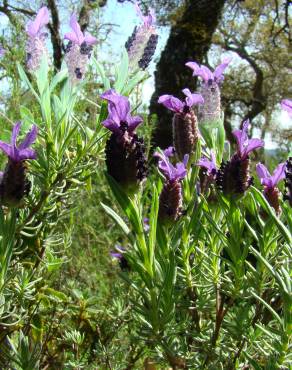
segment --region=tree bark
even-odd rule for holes
[[[154,145],[164,148],[172,144],[172,136],[171,113],[161,105],[157,103],[159,96],[165,94],[171,94],[178,97],[182,97],[181,89],[188,87],[193,91],[197,81],[192,76],[192,72],[184,64],[189,61],[196,61],[200,63],[206,55],[211,45],[212,36],[217,26],[221,16],[222,10],[226,0],[189,0],[186,5],[182,16],[172,28],[165,48],[161,55],[155,74],[155,91],[151,99],[150,106],[150,114],[157,114],[157,125],[154,131],[152,141]]]

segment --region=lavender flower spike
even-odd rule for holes
[[[108,116],[106,120],[101,123],[112,133],[106,144],[105,153],[106,151],[106,163],[108,172],[124,189],[127,193],[133,193],[138,189],[140,184],[145,178],[147,174],[147,169],[143,139],[139,138],[135,132],[138,125],[142,123],[142,118],[138,116],[131,116],[130,104],[128,98],[120,95],[111,89],[102,94],[101,98],[108,101]]]
[[[266,167],[262,163],[257,163],[256,170],[257,174],[260,179],[262,185],[264,185],[264,194],[266,198],[269,203],[275,210],[277,214],[281,214],[281,209],[279,203],[279,190],[276,185],[283,179],[285,178],[286,163],[282,163],[277,166],[272,175],[271,175]]]
[[[292,118],[292,100],[290,99],[284,99],[281,101],[281,105],[282,109],[288,112],[290,118]]]
[[[28,159],[35,159],[36,155],[35,151],[29,147],[35,142],[37,134],[37,128],[34,124],[31,130],[26,136],[23,142],[17,147],[16,142],[21,126],[21,122],[19,122],[14,125],[12,132],[11,141],[10,145],[0,140],[0,149],[14,162],[19,162]]]
[[[193,76],[198,76],[204,81],[200,88],[200,92],[204,99],[204,105],[199,107],[199,121],[203,123],[215,121],[221,118],[221,103],[220,90],[219,86],[222,82],[224,78],[223,74],[225,70],[228,66],[231,61],[231,58],[224,58],[222,63],[217,66],[213,72],[207,67],[203,65],[200,65],[195,62],[189,62],[185,65],[193,70]]]
[[[169,160],[168,155],[169,151],[168,149],[162,153],[158,152],[153,155],[159,158],[158,166],[161,171],[165,177],[166,180],[159,198],[159,218],[162,222],[171,223],[177,220],[181,216],[182,212],[182,191],[181,180],[186,176],[187,172],[186,167],[188,160],[189,156],[185,155],[183,163],[178,163],[174,166]]]
[[[158,102],[164,105],[168,109],[175,113],[173,117],[172,123],[173,129],[173,139],[175,150],[180,160],[183,160],[185,154],[192,154],[195,148],[195,146],[199,138],[199,134],[197,120],[196,116],[192,108],[196,104],[202,104],[204,101],[203,97],[199,94],[194,94],[187,88],[182,91],[186,97],[184,101],[182,101],[175,97],[171,95],[164,95],[160,96]]]
[[[248,128],[250,123],[248,119],[243,123],[242,130],[235,130],[232,132],[236,139],[238,150],[238,156],[243,160],[247,158],[250,152],[254,150],[264,146],[264,141],[260,139],[248,139]]]
[[[3,173],[0,177],[0,199],[2,204],[11,207],[15,207],[19,206],[24,196],[28,194],[30,188],[30,184],[26,177],[26,169],[25,160],[30,159],[35,159],[36,155],[35,151],[29,147],[34,143],[37,135],[37,129],[35,125],[33,125],[32,129],[26,136],[22,143],[17,146],[16,142],[21,126],[21,122],[18,122],[13,128],[10,145],[0,140],[0,148],[8,157],[8,162]]]
[[[243,130],[236,130],[232,132],[235,137],[237,142],[237,151],[228,162],[222,162],[220,168],[217,173],[216,180],[217,187],[227,195],[243,195],[252,183],[253,179],[250,175],[250,166],[249,153],[256,149],[264,146],[264,141],[259,139],[249,139],[247,134],[248,130],[249,122],[248,120],[243,123]]]
[[[34,21],[29,22],[26,27],[26,32],[28,36],[27,49],[27,59],[26,61],[28,69],[34,72],[39,68],[43,57],[48,54],[45,42],[48,33],[42,32],[43,28],[49,23],[49,13],[48,9],[44,5],[38,12],[36,17]]]
[[[143,23],[139,27],[135,27],[134,31],[127,41],[125,45],[129,57],[130,67],[135,70],[138,67],[143,70],[147,68],[155,52],[158,40],[158,35],[156,34],[155,23],[156,18],[155,17],[154,10],[150,8],[148,15],[144,16],[137,2],[135,4],[136,11],[138,15],[141,19]]]
[[[97,39],[88,33],[83,33],[80,26],[77,21],[76,15],[72,13],[70,20],[70,26],[72,31],[65,34],[64,37],[65,39],[70,40],[66,47],[66,53],[65,60],[68,68],[69,74],[70,79],[72,84],[76,84],[76,83],[84,78],[86,72],[88,61],[91,55],[93,45],[97,43]]]

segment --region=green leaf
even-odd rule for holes
[[[22,67],[19,63],[17,63],[17,67],[19,75],[21,79],[27,86],[35,96],[38,101],[39,103],[40,101],[40,99],[37,93],[30,82],[25,72]]]
[[[154,184],[152,190],[153,188],[152,195],[152,203],[150,215],[149,226],[150,224],[149,235],[149,258],[152,265],[153,265],[154,259],[154,255],[156,240],[157,227],[157,223],[159,204],[159,199],[157,190],[155,184]]]
[[[101,202],[101,205],[108,215],[115,220],[118,225],[119,225],[126,235],[128,235],[130,232],[130,230],[126,224],[118,214],[111,208],[107,206]]]
[[[115,90],[119,93],[121,93],[126,82],[128,77],[128,70],[129,64],[128,53],[125,48],[123,51],[122,59],[119,67],[117,71],[116,81],[114,85]]]

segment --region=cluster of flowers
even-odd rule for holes
[[[161,95],[158,101],[174,113],[172,122],[173,128],[173,146],[153,154],[158,158],[158,166],[165,178],[165,182],[160,197],[159,217],[162,222],[174,222],[182,215],[182,180],[187,176],[187,166],[188,162],[196,150],[196,146],[201,137],[199,132],[198,121],[202,124],[221,118],[220,93],[219,85],[223,80],[223,73],[231,59],[225,59],[213,72],[208,68],[191,61],[185,65],[193,69],[195,75],[202,78],[201,94],[192,93],[188,88],[184,89],[185,100],[183,101],[171,95]],[[147,164],[144,152],[143,140],[136,135],[135,130],[142,121],[141,117],[131,117],[129,100],[125,97],[118,94],[112,89],[104,93],[101,97],[109,102],[108,108],[109,116],[102,124],[112,132],[106,147],[106,160],[108,172],[129,194],[136,192],[140,185],[147,175]],[[248,139],[249,120],[242,123],[242,129],[233,131],[237,146],[237,150],[228,161],[223,161],[218,168],[215,155],[211,150],[210,159],[204,156],[195,164],[201,168],[200,192],[205,192],[211,185],[215,187],[226,196],[237,198],[244,195],[253,182],[253,178],[250,173],[250,153],[264,146],[264,141],[256,138]],[[286,178],[286,193],[284,197],[292,204],[291,191],[291,176],[292,158],[285,163],[279,164],[271,176],[264,164],[259,163],[256,168],[259,177],[264,188],[264,195],[277,214],[281,212],[279,202],[279,192],[277,185],[280,180]],[[291,101],[285,99],[281,106],[291,114]],[[197,104],[201,105],[198,119],[193,108]],[[173,164],[173,158],[177,158],[180,162]]]
[[[65,59],[68,69],[70,80],[73,85],[84,78],[89,60],[91,56],[93,45],[97,43],[97,39],[87,32],[83,33],[79,24],[78,25],[76,14],[72,14],[69,22],[72,31],[64,35],[64,39],[68,41],[65,50]],[[155,16],[153,10],[146,16],[143,15],[137,2],[135,5],[136,9],[143,22],[141,26],[135,28],[134,32],[127,42],[125,46],[128,52],[130,65],[133,69],[138,68],[143,70],[147,68],[152,58],[155,51],[158,39],[155,28]],[[39,10],[35,19],[27,24],[26,31],[28,36],[27,47],[27,58],[26,63],[29,70],[33,72],[37,71],[41,64],[43,58],[48,56],[46,44],[46,40],[48,33],[43,31],[49,22],[49,10],[44,6]]]

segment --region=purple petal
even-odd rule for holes
[[[162,104],[168,109],[172,111],[177,113],[181,113],[183,112],[184,104],[182,101],[175,97],[171,95],[163,95],[159,97],[158,102],[158,103]]]
[[[290,99],[283,99],[281,102],[281,108],[286,111],[287,111],[290,117],[292,117],[292,100]]]
[[[35,142],[37,135],[38,132],[37,127],[36,125],[33,125],[31,130],[26,136],[24,140],[18,147],[20,150],[25,149],[32,145]]]
[[[247,157],[250,152],[254,151],[254,150],[259,148],[264,147],[264,141],[260,139],[254,138],[256,139],[252,139],[248,140],[248,145],[245,147],[243,152],[241,156],[242,158],[243,159]]]
[[[122,257],[122,253],[114,252],[110,252],[111,257],[117,259],[119,259],[119,261]]]
[[[201,77],[204,81],[206,83],[207,83],[209,79],[213,79],[213,74],[208,68],[204,66],[200,66],[195,62],[189,62],[185,64],[185,65],[192,69],[193,69],[193,76],[197,76]]]
[[[29,148],[21,150],[18,151],[18,161],[29,159],[36,159],[36,153],[33,149]]]
[[[69,40],[73,42],[75,44],[81,45],[84,40],[85,39],[80,27],[79,23],[78,25],[76,14],[73,13],[71,16],[70,21],[70,26],[73,32],[66,33],[64,36],[64,38]]]
[[[13,155],[13,150],[10,144],[8,144],[2,141],[0,141],[0,148],[7,156],[11,158]]]
[[[181,91],[187,96],[186,101],[187,106],[191,108],[193,105],[198,104],[202,104],[204,103],[204,99],[201,94],[192,94],[190,90],[186,88]]]
[[[268,170],[265,165],[261,164],[263,163],[258,163],[256,166],[256,171],[258,176],[260,180],[267,178],[269,178],[271,176]]]
[[[240,154],[242,156],[245,149],[248,145],[248,135],[247,135],[249,124],[249,120],[245,120],[247,121],[243,122],[243,126],[242,130],[235,130],[231,133],[235,136],[237,144],[238,150],[238,151]]]
[[[16,147],[17,135],[18,137],[19,133],[22,123],[20,121],[18,122],[13,126],[11,140],[11,144],[12,146]]]
[[[120,128],[119,124],[118,124],[109,117],[109,118],[103,121],[102,124],[105,127],[112,132],[118,133],[119,131],[119,126]]]
[[[183,162],[182,162],[185,167],[187,166],[189,159],[189,154],[185,154],[183,160]]]
[[[171,146],[169,147],[163,151],[165,156],[168,157],[168,158],[173,156],[175,152],[175,151],[174,147]]]
[[[210,80],[214,80],[214,76],[211,70],[207,67],[203,65],[202,65],[200,69],[201,71],[201,75],[200,75],[206,83],[207,82]]]
[[[155,157],[159,158],[158,166],[159,168],[168,179],[171,179],[173,175],[174,169],[173,165],[170,163],[168,157],[166,157],[164,153],[156,152],[152,155]]]
[[[272,176],[271,177],[273,184],[274,188],[283,178],[284,180],[285,176],[286,162],[279,164],[274,171]]]
[[[136,116],[130,117],[132,116],[128,115],[127,122],[128,123],[129,131],[133,132],[139,124],[140,125],[143,121],[143,120],[140,116]]]
[[[89,45],[93,45],[97,43],[97,39],[90,34],[86,32],[85,34],[84,41]]]
[[[139,2],[135,2],[135,7],[137,15],[141,18],[145,27],[150,28],[155,23],[156,19],[155,14],[153,9],[151,7],[149,14],[146,16],[144,16],[138,3]]]
[[[122,121],[127,123],[127,119],[130,112],[130,104],[128,98],[127,98],[116,93],[115,90],[111,89],[101,95],[101,98],[107,100],[109,103],[109,107],[108,107],[111,117],[115,122],[119,123]]]
[[[186,176],[187,172],[186,168],[184,164],[185,163],[179,162],[181,163],[177,163],[175,167],[175,170],[171,179],[172,180],[181,180]]]
[[[43,27],[49,23],[49,12],[47,7],[45,6],[44,5],[38,12],[36,17],[34,21],[30,21],[27,25],[26,28],[26,32],[27,32],[29,36],[33,37],[37,36]]]
[[[225,70],[228,66],[232,59],[233,58],[225,58],[222,62],[222,63],[217,66],[214,71],[214,76],[217,82],[220,82],[222,80],[222,76]]]

